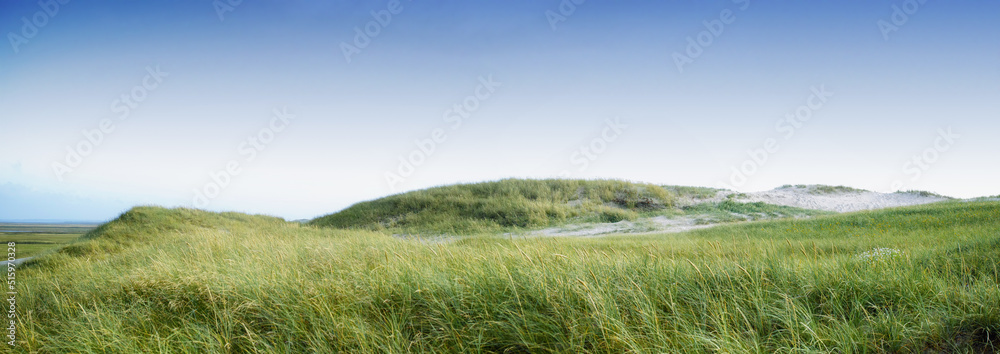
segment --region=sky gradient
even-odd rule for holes
[[[1000,138],[1000,1],[859,1],[826,2],[702,1],[697,2],[597,1],[242,1],[43,2],[0,0],[0,120],[0,220],[107,220],[135,205],[149,204],[261,213],[295,220],[331,213],[360,201],[431,186],[515,177],[615,178],[663,184],[728,187],[744,191],[766,190],[785,184],[832,184],[882,191],[920,189],[963,198],[1000,194]]]

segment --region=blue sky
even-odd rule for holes
[[[0,148],[0,219],[106,220],[134,205],[148,204],[263,213],[293,219],[317,217],[363,200],[438,185],[516,177],[615,178],[657,183],[763,190],[786,184],[831,183],[875,190],[920,189],[961,197],[1000,194],[998,159],[1000,119],[1000,3],[993,1],[669,1],[374,1],[173,1],[109,2],[0,0]]]

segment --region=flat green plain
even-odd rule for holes
[[[78,224],[38,224],[16,223],[0,223],[0,243],[5,245],[11,242],[15,242],[15,257],[19,259],[36,256],[47,251],[53,250],[77,240],[88,231],[93,229],[98,225]],[[5,251],[3,259],[8,259]]]

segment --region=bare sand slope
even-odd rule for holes
[[[718,203],[728,199],[743,203],[763,202],[769,204],[837,212],[848,212],[925,204],[948,200],[949,198],[921,192],[889,193],[882,193],[843,187],[837,187],[814,185],[783,186],[773,190],[749,193],[741,193],[730,191],[718,191],[714,197],[704,198],[682,197],[677,204],[683,207],[706,203]],[[614,223],[596,223],[567,225],[529,232],[526,236],[601,236],[613,234],[639,234],[680,232],[719,225],[713,222],[706,223],[696,215],[680,215],[672,217],[660,216],[632,221],[622,221]]]
[[[768,191],[740,194],[735,195],[735,200],[742,202],[762,202],[770,204],[790,206],[808,209],[842,212],[846,212],[925,204],[947,200],[950,198],[919,192],[889,193],[883,193],[845,188],[835,188],[813,185],[807,186],[789,186]],[[723,192],[724,195],[733,194],[732,192]]]

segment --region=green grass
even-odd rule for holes
[[[705,224],[770,219],[810,217],[824,215],[831,215],[836,213],[832,212],[768,204],[761,202],[745,203],[737,202],[731,199],[716,203],[705,203],[684,207],[683,211],[685,215],[698,218],[700,220],[699,224]]]
[[[684,197],[691,198],[696,200],[701,199],[709,199],[715,197],[716,195],[721,189],[705,187],[674,186],[662,186],[667,190],[673,193],[679,197]]]
[[[822,195],[825,194],[853,193],[867,192],[864,190],[851,187],[843,186],[839,186],[817,185],[810,192],[810,194]]]
[[[954,198],[946,196],[931,192],[918,190],[910,190],[906,191],[898,191],[894,193],[907,194],[913,194],[918,195],[924,197],[934,197],[948,199],[954,199]]]
[[[727,201],[728,200],[736,200],[747,199],[751,197],[747,194],[743,193],[733,193],[726,196]]]
[[[311,225],[368,230],[386,230],[399,233],[430,233],[461,234],[494,232],[559,225],[571,220],[609,222],[636,219],[641,212],[673,208],[676,195],[660,186],[613,180],[537,180],[506,179],[500,181],[439,187],[396,195],[356,204],[340,212],[320,217],[310,222]]]
[[[820,195],[828,194],[851,193],[867,192],[867,190],[844,186],[816,185],[795,185],[785,184],[777,189],[793,189],[791,188],[803,189],[810,188],[809,194]]]
[[[354,205],[340,212],[317,218],[308,224],[318,226],[386,232],[392,234],[445,235],[479,234],[513,232],[550,227],[592,226],[597,223],[613,223],[626,220],[640,223],[635,230],[652,231],[656,226],[640,219],[659,216],[676,217],[693,217],[703,224],[775,218],[823,215],[824,212],[758,203],[706,202],[721,190],[704,187],[660,186],[613,180],[531,180],[507,179],[501,181],[441,187],[396,195]],[[730,199],[746,195],[732,194]]]
[[[32,257],[50,250],[54,250],[63,245],[68,244],[78,239],[83,234],[61,234],[39,233],[26,233],[0,233],[0,243],[7,245],[10,242],[15,242],[16,253],[16,258],[21,258]]]
[[[147,207],[136,208],[88,234],[86,239],[25,265],[18,272],[18,351],[48,353],[77,352],[568,352],[844,352],[995,352],[1000,336],[1000,202],[947,203],[801,219],[739,223],[685,233],[601,238],[531,238],[465,237],[453,242],[404,241],[383,233],[312,227],[271,217]],[[894,249],[885,256],[863,256],[881,248]]]

